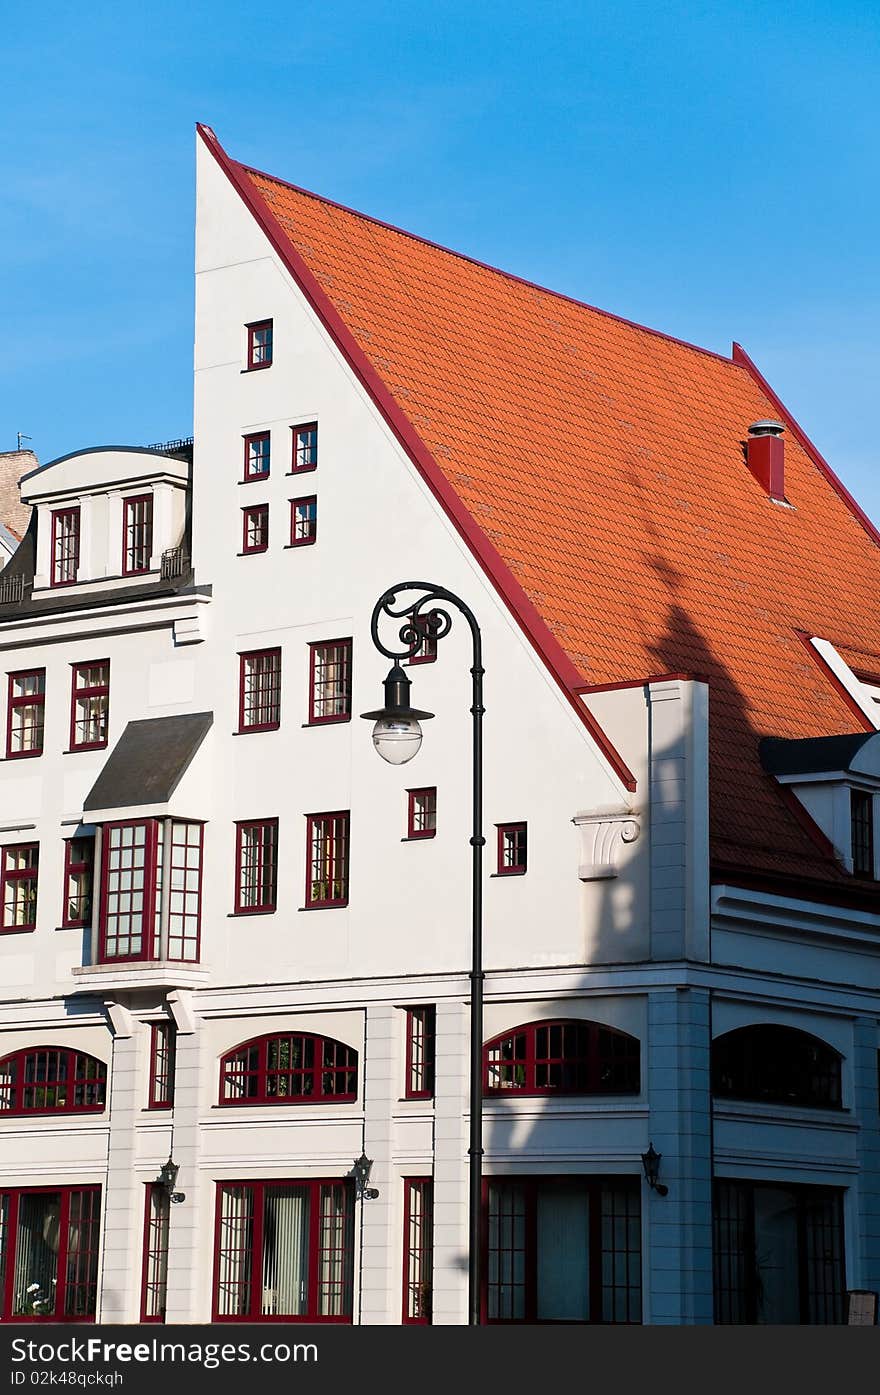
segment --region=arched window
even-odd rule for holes
[[[712,1046],[712,1089],[715,1097],[812,1107],[841,1108],[841,1058],[835,1050],[820,1040],[800,1030],[777,1024],[758,1024],[733,1030],[715,1039]]]
[[[637,1039],[623,1032],[594,1022],[574,1020],[530,1022],[490,1041],[485,1048],[484,1089],[487,1094],[496,1095],[514,1092],[527,1095],[564,1094],[637,1093],[640,1087],[640,1045]]]
[[[21,1050],[0,1059],[0,1115],[43,1114],[82,1112],[99,1112],[105,1108],[107,1068],[104,1063],[89,1055],[67,1048],[48,1046]]]
[[[231,1105],[355,1101],[357,1094],[357,1051],[333,1039],[306,1033],[262,1036],[240,1045],[221,1059],[220,1104]]]

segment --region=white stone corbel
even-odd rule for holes
[[[114,1000],[106,999],[104,1003],[104,1007],[116,1038],[130,1038],[134,1033],[134,1025],[132,1016],[128,1008]]]
[[[167,995],[167,1003],[179,1034],[191,1034],[195,1032],[195,1020],[193,1015],[191,993],[186,990],[177,989]]]
[[[586,812],[575,815],[571,821],[581,830],[583,860],[578,868],[579,880],[586,881],[614,878],[618,875],[623,845],[635,842],[640,834],[639,816],[632,810],[602,810],[594,812]]]

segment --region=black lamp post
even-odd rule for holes
[[[472,837],[472,941],[470,1042],[469,1239],[469,1325],[480,1325],[482,1142],[482,1054],[483,1022],[482,917],[482,851],[485,844],[482,828],[482,758],[483,678],[481,633],[473,613],[461,599],[441,586],[420,582],[404,582],[386,591],[377,601],[370,621],[374,646],[394,664],[385,681],[385,706],[361,716],[374,721],[373,742],[381,757],[393,764],[403,764],[417,754],[422,738],[420,722],[434,716],[410,706],[410,682],[399,662],[414,655],[424,641],[437,642],[450,632],[453,620],[444,605],[454,606],[466,620],[472,637]],[[401,622],[398,633],[401,648],[390,649],[380,640],[379,625],[382,617]],[[417,592],[416,599],[399,604],[400,594]]]

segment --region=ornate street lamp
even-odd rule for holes
[[[403,764],[414,757],[422,742],[421,722],[434,715],[410,707],[410,681],[399,663],[413,657],[426,639],[436,643],[450,632],[453,620],[445,606],[453,606],[466,620],[472,637],[472,836],[472,940],[470,1040],[469,1239],[469,1325],[480,1325],[482,1145],[482,1050],[483,1024],[482,915],[482,853],[485,842],[482,829],[482,757],[483,677],[481,632],[472,611],[460,598],[439,585],[420,582],[403,582],[386,591],[375,604],[371,620],[371,635],[376,649],[394,664],[385,681],[385,706],[361,716],[374,721],[373,742],[380,756],[391,764]],[[379,626],[383,618],[401,622],[397,635],[400,647],[388,648],[380,637]],[[416,593],[416,599],[400,602],[401,593]]]

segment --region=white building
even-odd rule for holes
[[[56,460],[22,479],[31,528],[6,570],[0,629],[8,677],[0,816],[0,1318],[461,1324],[467,1316],[471,752],[470,637],[463,621],[414,656],[412,702],[436,714],[411,765],[378,761],[360,713],[377,706],[388,663],[370,642],[372,605],[396,581],[425,577],[463,597],[481,624],[485,667],[485,1321],[840,1322],[847,1288],[880,1288],[880,1117],[877,1076],[880,1005],[880,736],[880,539],[740,349],[726,360],[517,280],[235,164],[203,127],[198,132],[194,450],[100,448]],[[361,1154],[373,1161],[368,1198],[351,1176]],[[653,1187],[642,1168],[650,1144],[662,1156]]]

